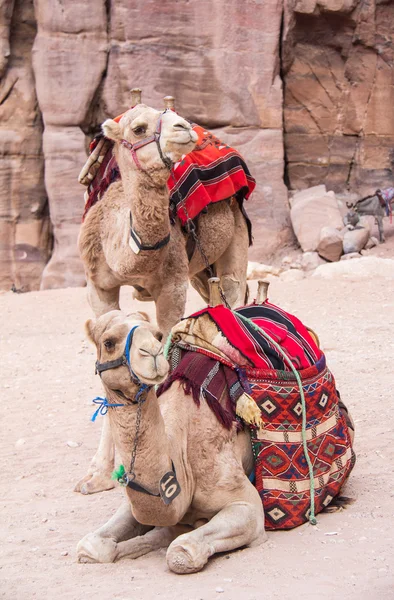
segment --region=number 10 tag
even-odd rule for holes
[[[168,471],[161,479],[159,484],[160,494],[163,501],[166,505],[170,504],[179,494],[181,492],[181,488],[177,480],[176,475],[174,471]]]

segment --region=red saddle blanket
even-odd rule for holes
[[[206,400],[220,422],[227,428],[249,426],[255,463],[254,484],[260,494],[265,512],[266,529],[289,529],[308,521],[313,497],[315,514],[324,509],[339,492],[354,465],[355,458],[349,433],[351,422],[336,389],[334,377],[326,365],[325,357],[306,328],[296,317],[265,301],[262,305],[253,304],[233,312],[222,306],[206,309],[192,315],[173,328],[169,357],[171,369],[170,375],[158,392],[163,393],[176,379],[182,383],[186,392],[192,394],[196,403]],[[246,397],[257,409],[258,419],[254,424],[243,420],[238,409]],[[305,426],[303,429],[303,407],[297,378],[287,363],[289,358],[300,377],[305,401]],[[287,358],[268,340],[251,325],[256,324],[278,343]],[[303,441],[305,440],[313,477],[309,469]],[[240,315],[248,317],[251,321],[245,322]]]
[[[242,157],[237,151],[223,143],[211,133],[197,125],[193,125],[193,129],[198,133],[199,138],[195,150],[182,158],[171,170],[168,182],[170,197],[169,204],[172,214],[179,217],[183,225],[188,218],[192,219],[198,216],[203,209],[211,203],[221,201],[236,195],[240,202],[249,197],[256,185],[255,181]],[[115,158],[113,154],[113,142],[101,136],[97,136],[90,145],[90,155],[79,177],[79,181],[86,185],[84,219],[88,211],[104,194],[110,185],[121,178],[120,172]]]

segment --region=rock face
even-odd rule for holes
[[[38,108],[31,62],[31,50],[36,34],[33,6],[31,2],[16,1],[0,3],[0,210],[0,289],[10,289],[13,284],[17,289],[25,291],[37,287],[44,267],[50,255],[52,241],[47,198],[44,182],[44,159],[42,151],[42,122],[40,112]]]
[[[379,187],[393,184],[393,163],[394,122],[392,115],[394,92],[392,81],[394,50],[394,3],[374,0],[291,0],[284,5],[286,10],[283,50],[283,68],[285,88],[284,112],[286,153],[288,161],[288,178],[291,188],[300,189],[324,182],[329,189],[340,192],[348,187],[362,194],[367,194]]]
[[[78,256],[76,244],[83,208],[81,192],[77,179],[81,164],[86,160],[86,142],[82,128],[87,119],[93,98],[100,83],[106,66],[107,54],[107,17],[104,1],[90,0],[55,3],[50,0],[36,0],[36,14],[38,30],[33,49],[33,64],[35,73],[37,94],[45,126],[44,134],[45,184],[48,195],[55,242],[53,254],[43,273],[41,284],[42,288],[64,287],[84,284],[83,268]],[[56,86],[47,84],[56,81]]]
[[[372,0],[251,0],[240,2],[196,0],[174,4],[150,0],[61,0],[7,0],[0,3],[0,117],[1,205],[0,286],[28,289],[80,285],[85,280],[76,245],[83,205],[83,188],[76,179],[85,160],[88,143],[102,121],[123,112],[129,105],[129,88],[141,86],[145,103],[161,108],[163,95],[175,95],[179,113],[208,128],[243,154],[258,184],[246,208],[254,224],[254,245],[250,253],[251,260],[268,261],[294,240],[290,224],[285,180],[294,191],[321,183],[338,192],[350,187],[360,194],[391,184],[394,134],[391,115],[393,99],[392,73],[394,4]],[[317,241],[302,248],[314,251]]]

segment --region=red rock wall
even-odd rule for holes
[[[160,108],[163,95],[175,95],[179,113],[213,130],[220,137],[242,152],[259,184],[247,207],[254,224],[255,242],[250,259],[267,261],[293,239],[288,218],[287,191],[283,178],[285,168],[288,185],[296,189],[325,182],[329,189],[342,190],[347,186],[357,191],[391,182],[393,129],[392,108],[392,3],[375,4],[373,0],[244,0],[189,0],[161,2],[153,0],[34,0],[9,0],[0,4],[0,177],[1,236],[0,241],[0,287],[7,290],[11,286],[28,289],[82,285],[84,277],[76,246],[83,205],[83,190],[76,178],[86,157],[87,142],[105,118],[121,113],[129,104],[129,88],[143,87],[143,101]],[[284,105],[282,83],[285,87]]]
[[[52,241],[47,196],[44,184],[44,161],[42,149],[42,120],[37,101],[31,62],[31,50],[36,34],[36,28],[33,3],[25,0],[0,2],[0,184],[0,289],[10,289],[13,284],[18,289],[27,290],[38,287],[43,269],[50,255]]]
[[[287,4],[282,60],[285,90],[284,124],[288,182],[291,188],[299,189],[323,183],[330,189],[339,192],[348,190],[363,193],[393,184],[394,142],[394,99],[393,76],[394,43],[394,2],[367,0],[296,0]]]

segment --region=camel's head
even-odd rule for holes
[[[107,393],[112,392],[124,399],[133,400],[140,386],[139,382],[149,385],[154,385],[162,382],[167,375],[169,366],[163,354],[163,347],[161,343],[161,334],[149,321],[148,317],[143,313],[135,313],[127,316],[120,311],[114,310],[102,316],[96,320],[88,320],[86,324],[87,335],[96,346],[97,350],[97,358],[96,369],[100,374]]]
[[[102,129],[105,136],[115,142],[115,149],[121,172],[130,169],[139,169],[149,173],[154,172],[156,178],[161,176],[165,185],[168,178],[168,171],[172,164],[178,161],[185,155],[194,150],[198,136],[187,121],[168,108],[163,112],[158,111],[143,104],[137,104],[136,106],[124,113],[119,122],[109,119],[103,123]]]

